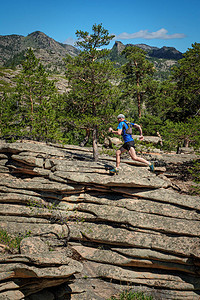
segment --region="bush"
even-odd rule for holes
[[[23,235],[19,234],[15,237],[13,237],[5,230],[1,228],[0,229],[0,243],[7,246],[6,250],[11,251],[9,252],[14,252],[14,250],[17,250],[19,253],[20,242],[26,237],[30,236],[31,232],[30,231]]]
[[[195,149],[199,149],[200,145],[200,138],[199,131],[200,117],[196,115],[196,117],[188,119],[184,122],[181,122],[175,123],[171,121],[167,120],[164,125],[165,126],[162,126],[160,131],[162,138],[163,136],[164,143],[163,143],[165,148],[169,150],[174,150],[179,146],[186,146],[190,145],[194,147]]]
[[[153,300],[153,297],[152,296],[148,296],[146,295],[142,292],[125,291],[123,292],[118,296],[116,298],[115,296],[110,298],[110,299],[107,300]]]
[[[200,159],[199,159],[195,161],[193,161],[193,166],[188,170],[192,176],[192,177],[194,181],[194,182],[199,183],[200,183]]]

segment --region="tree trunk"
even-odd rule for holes
[[[138,108],[138,116],[140,120],[141,117],[141,96],[139,92],[137,92],[137,96]]]
[[[31,120],[30,131],[32,134],[33,126],[33,101],[32,96],[32,92],[30,89],[30,94],[29,98],[30,96],[31,110]]]
[[[80,144],[81,147],[84,147],[87,143],[89,139],[90,133],[90,129],[88,128],[86,128],[86,135],[82,142]]]
[[[184,139],[183,147],[189,147],[189,142],[191,141],[187,138]]]
[[[94,161],[98,161],[98,154],[97,139],[97,125],[95,125],[93,129],[93,155]]]
[[[141,117],[141,97],[139,89],[140,84],[139,83],[139,78],[137,78],[137,98],[138,110],[138,114],[139,120]]]

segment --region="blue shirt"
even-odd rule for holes
[[[126,130],[128,127],[128,125],[124,122],[128,122],[125,120],[121,122],[120,122],[117,128],[117,129],[121,129],[122,131],[122,137],[125,143],[128,142],[133,141],[132,135],[131,134],[127,134],[126,131]],[[135,123],[131,123],[133,127],[134,124]]]

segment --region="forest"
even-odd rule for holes
[[[65,75],[68,82],[67,93],[59,94],[56,88],[55,81],[49,79],[48,73],[30,47],[25,54],[25,59],[21,65],[21,71],[15,76],[15,88],[5,89],[0,84],[0,138],[11,142],[17,139],[29,139],[40,141],[79,145],[85,141],[85,145],[93,147],[94,160],[98,160],[98,143],[102,143],[107,135],[109,126],[116,128],[117,124],[116,116],[120,113],[124,114],[127,120],[141,125],[144,135],[156,136],[158,131],[163,140],[163,148],[169,151],[174,150],[179,146],[193,146],[197,151],[200,147],[200,136],[199,132],[200,118],[200,43],[195,43],[184,53],[182,58],[172,68],[170,75],[164,80],[156,80],[154,75],[156,71],[154,65],[147,59],[145,51],[136,47],[128,46],[120,53],[126,62],[120,67],[116,68],[115,63],[109,60],[109,51],[106,47],[114,37],[100,24],[94,24],[91,33],[80,30],[76,30],[77,46],[80,51],[76,57],[66,56],[65,60],[66,70]]]

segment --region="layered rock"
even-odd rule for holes
[[[176,192],[168,179],[161,175],[149,173],[148,168],[126,159],[122,160],[120,172],[118,176],[110,176],[108,169],[114,163],[110,157],[102,156],[98,162],[92,161],[92,149],[75,146],[63,146],[24,141],[10,144],[1,142],[0,148],[0,227],[11,235],[25,237],[21,242],[19,253],[6,253],[4,247],[1,256],[0,289],[3,299],[69,299],[107,299],[125,289],[141,290],[152,295],[157,299],[199,299],[200,291],[200,242],[199,238],[200,228],[200,197],[182,195]]]
[[[46,244],[37,237],[33,238],[26,238],[22,240],[21,247],[21,254],[9,255],[0,256],[1,267],[0,276],[2,283],[0,286],[0,299],[24,299],[24,295],[26,297],[46,288],[59,285],[65,282],[74,274],[82,271],[82,264],[69,258],[66,251],[56,251],[50,252]]]

